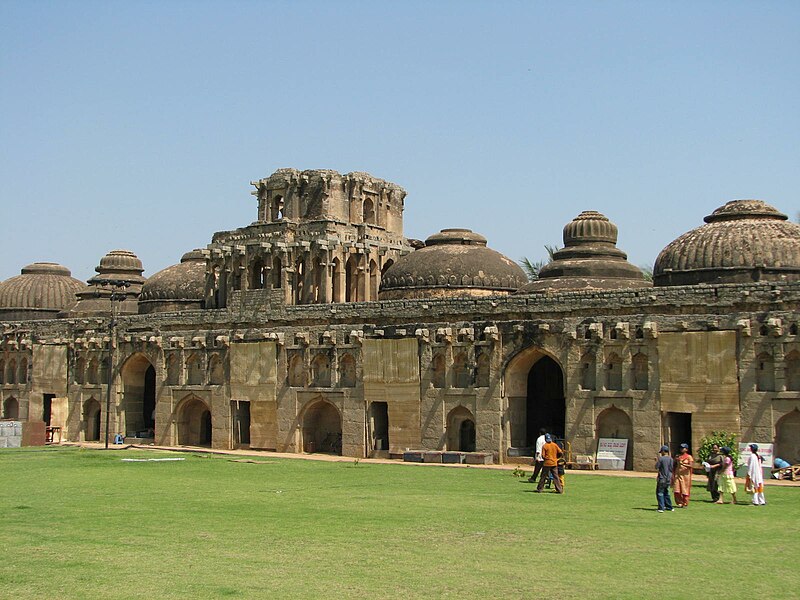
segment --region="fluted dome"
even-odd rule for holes
[[[445,229],[426,240],[424,247],[401,258],[387,270],[382,279],[379,298],[387,300],[412,298],[482,296],[512,293],[527,281],[523,270],[513,261],[487,246],[486,238],[467,229]]]
[[[201,251],[196,249],[183,255],[179,264],[170,266],[158,272],[149,278],[143,286],[139,299],[139,314],[199,309],[203,307],[206,268],[205,259]]]
[[[54,318],[61,311],[74,305],[77,299],[75,294],[87,287],[84,283],[72,277],[70,270],[60,264],[48,262],[37,262],[22,268],[21,274],[0,283],[0,319],[5,320],[40,319]]]
[[[87,281],[89,286],[78,294],[78,303],[62,316],[73,317],[107,316],[112,313],[112,293],[116,302],[113,309],[118,314],[134,314],[138,312],[138,296],[146,279],[142,276],[143,268],[141,261],[134,253],[128,250],[112,250],[101,259],[99,265],[94,269],[99,273]],[[119,298],[124,294],[124,299]]]
[[[618,228],[607,217],[597,211],[584,211],[564,227],[563,232],[564,247],[553,254],[552,261],[540,270],[538,279],[527,284],[519,292],[527,293],[565,290],[563,291],[590,289],[604,290],[645,287],[652,285],[645,278],[641,270],[627,261],[627,255],[616,247]]]
[[[735,200],[727,203],[705,218],[705,224],[682,235],[661,251],[654,265],[654,280],[656,285],[688,285],[702,283],[736,283],[756,281],[800,281],[800,225],[788,221],[787,216],[761,200]]]

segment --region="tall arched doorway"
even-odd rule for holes
[[[301,432],[302,436],[301,444],[304,451],[309,452],[320,452],[341,455],[342,451],[342,434],[341,417],[336,407],[325,400],[318,400],[308,407],[303,416]]]
[[[776,423],[775,438],[774,456],[782,458],[791,464],[800,464],[800,412],[796,409],[785,415]]]
[[[624,439],[628,440],[627,452],[625,464],[625,470],[633,470],[633,428],[631,419],[625,412],[614,406],[612,406],[602,411],[597,417],[596,424],[596,441],[601,438]]]
[[[451,451],[474,452],[476,449],[476,432],[474,416],[465,406],[459,406],[450,411],[447,418],[447,450]]]
[[[550,356],[543,356],[535,362],[528,373],[527,386],[527,436],[529,444],[534,442],[540,428],[544,428],[548,432],[559,438],[565,438],[565,420],[566,412],[564,392],[563,375],[561,368]]]
[[[183,401],[177,409],[177,441],[179,445],[194,446],[203,446],[210,447],[212,443],[212,421],[210,409],[204,401],[196,397],[192,396]]]
[[[96,399],[91,398],[84,403],[83,410],[84,434],[85,441],[99,441],[101,438],[101,405]]]
[[[142,353],[137,353],[128,358],[122,366],[120,373],[122,382],[121,420],[119,426],[124,428],[125,435],[131,437],[152,437],[155,429],[156,384],[155,369],[149,360]]]

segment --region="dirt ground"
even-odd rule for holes
[[[225,455],[245,457],[274,457],[299,460],[312,460],[334,462],[355,462],[355,458],[322,453],[282,453],[276,452],[244,449],[232,450],[221,450],[202,447],[141,445],[133,444],[129,445],[110,445],[109,450],[117,451],[131,449],[197,453]],[[404,462],[396,459],[360,458],[359,462],[365,464],[387,464],[420,467],[487,469],[510,471],[519,468],[527,473],[532,472],[532,468],[525,465],[512,464],[496,465],[476,465]],[[569,475],[596,475],[620,477],[654,478],[655,472],[620,471],[575,469],[570,469]],[[103,449],[105,444],[94,442],[61,442],[61,446],[74,446],[95,449]],[[765,485],[771,485],[791,487],[800,487],[800,481],[789,481],[770,479],[765,481]],[[699,483],[704,483],[706,479],[705,475],[695,474],[692,480]]]

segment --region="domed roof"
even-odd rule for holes
[[[134,314],[138,312],[138,296],[146,279],[142,276],[143,268],[141,261],[134,253],[128,250],[112,250],[101,259],[99,265],[94,269],[99,273],[87,281],[90,286],[78,293],[78,302],[64,316],[75,317],[110,316],[114,310],[119,314]],[[125,294],[122,301],[119,297],[120,293]],[[112,307],[112,297],[114,302],[120,302]]]
[[[654,280],[656,285],[688,285],[700,283],[735,283],[755,281],[800,281],[800,225],[789,222],[787,216],[761,200],[735,200],[727,203],[705,218],[705,224],[682,235],[662,250],[654,264]]]
[[[12,312],[28,313],[31,318],[47,318],[55,315],[60,311],[73,306],[76,301],[76,293],[86,288],[84,283],[72,277],[70,270],[60,264],[49,262],[38,262],[26,266],[21,270],[21,274],[0,283],[0,317],[9,318]],[[25,318],[22,314],[12,318]]]
[[[89,284],[98,283],[111,279],[118,280],[126,280],[134,285],[143,283],[146,279],[142,276],[143,268],[141,260],[132,252],[128,250],[112,250],[102,258],[96,270],[98,274],[89,280]]]
[[[487,246],[486,238],[468,229],[445,229],[426,240],[424,247],[402,257],[386,271],[381,282],[380,299],[474,296],[481,296],[497,294],[507,294],[516,290],[527,280],[521,267],[513,261]]]
[[[652,284],[645,279],[641,270],[627,261],[627,255],[616,247],[619,228],[604,215],[596,211],[584,211],[564,227],[563,232],[564,247],[553,254],[552,261],[540,270],[538,279],[527,284],[519,292],[526,293],[561,290],[603,289],[613,289],[647,287]]]
[[[183,255],[179,264],[170,266],[158,272],[149,278],[143,286],[139,299],[139,313],[158,312],[162,310],[175,310],[175,303],[184,303],[193,308],[195,303],[199,309],[204,298],[206,264],[204,256],[198,248]]]

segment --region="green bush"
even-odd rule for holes
[[[701,439],[698,451],[698,460],[702,462],[706,461],[710,455],[712,446],[716,444],[721,447],[728,446],[731,450],[731,457],[733,460],[734,470],[738,464],[739,457],[738,444],[736,441],[736,435],[723,431],[713,431],[710,435]]]

